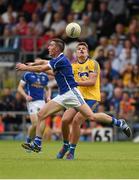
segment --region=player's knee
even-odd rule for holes
[[[70,122],[70,119],[66,118],[62,118],[62,124],[66,125],[70,124],[71,120]]]
[[[93,114],[86,116],[86,119],[88,119],[92,121],[95,121],[96,119],[96,118],[95,114],[91,115]]]
[[[38,121],[40,121],[44,120],[44,115],[40,110],[37,115],[38,117]]]
[[[37,120],[34,120],[32,123],[32,125],[35,129],[37,125]]]
[[[81,123],[80,119],[77,118],[73,120],[72,125],[73,126],[80,126],[81,124]]]

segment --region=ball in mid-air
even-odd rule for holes
[[[70,23],[66,26],[66,32],[67,36],[71,38],[75,38],[79,37],[81,32],[81,28],[80,25],[74,22]]]

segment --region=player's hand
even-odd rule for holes
[[[52,99],[50,97],[47,97],[47,102],[48,102]]]
[[[25,71],[27,70],[27,65],[26,65],[22,63],[18,63],[16,66],[16,70]]]
[[[26,96],[26,101],[29,101],[27,102],[32,101],[33,98],[30,96]]]

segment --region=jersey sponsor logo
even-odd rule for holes
[[[80,72],[78,73],[79,77],[84,77],[84,76],[88,77],[89,75],[89,73],[87,72]]]
[[[33,87],[39,88],[43,88],[43,84],[42,86],[41,84],[37,82],[30,85]]]

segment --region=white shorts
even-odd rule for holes
[[[37,114],[40,109],[45,105],[45,101],[43,100],[37,100],[35,101],[27,102],[27,106],[28,112],[30,115],[33,114]]]
[[[61,95],[59,95],[52,99],[52,100],[65,107],[66,109],[71,108],[75,108],[79,107],[86,102],[85,101],[83,98],[83,97],[80,92],[77,88],[74,88],[65,93]]]

